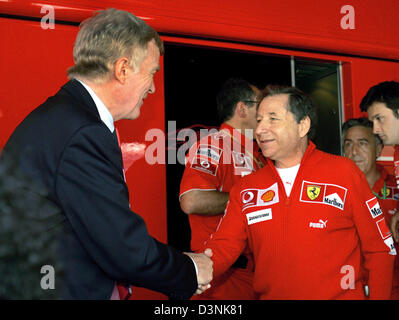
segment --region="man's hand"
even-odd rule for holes
[[[391,232],[393,237],[396,242],[399,242],[399,211],[395,211],[397,212],[392,216],[391,220],[390,225]]]
[[[196,294],[200,294],[206,290],[210,288],[210,283],[213,278],[213,263],[211,259],[213,253],[212,253],[211,249],[206,249],[204,253],[194,254],[196,253],[184,253],[191,257],[194,261],[198,269],[198,273],[197,277],[198,287]]]

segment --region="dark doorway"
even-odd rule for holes
[[[240,77],[245,79],[262,90],[267,84],[286,85],[291,85],[290,58],[265,55],[263,54],[189,46],[168,44],[166,42],[164,61],[165,87],[166,129],[170,123],[175,121],[177,130],[197,125],[197,129],[201,127],[218,127],[220,123],[216,110],[216,95],[223,82],[232,77]],[[191,234],[187,216],[181,211],[178,198],[181,179],[185,166],[177,161],[175,165],[167,161],[167,196],[168,228],[168,243],[181,250],[188,251],[190,247],[190,240]],[[173,142],[169,142],[168,147],[173,147]]]
[[[318,119],[316,129],[316,134],[313,141],[320,150],[337,155],[341,155],[341,127],[342,119],[341,106],[339,100],[340,96],[339,79],[338,64],[332,62],[316,61],[308,59],[295,59],[295,86],[310,95],[316,107]]]

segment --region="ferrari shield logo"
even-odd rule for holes
[[[384,199],[388,197],[389,197],[390,193],[390,189],[385,187],[384,189],[384,186],[381,190],[381,194],[384,198]]]
[[[310,200],[315,200],[320,194],[321,188],[320,186],[310,185],[308,186],[307,187],[307,196],[308,196]]]

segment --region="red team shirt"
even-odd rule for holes
[[[395,176],[398,189],[399,187],[399,146],[395,146],[394,153],[394,160]]]
[[[372,190],[377,197],[387,223],[389,226],[392,215],[399,209],[399,189],[397,188],[396,181],[395,177],[391,175],[381,166],[377,166],[377,167],[381,174],[380,178],[376,181],[372,189]],[[395,300],[399,300],[399,261],[397,257],[395,260],[393,278],[392,290],[391,299]],[[396,252],[399,250],[399,245],[395,243]]]
[[[180,197],[185,193],[191,190],[215,190],[223,192],[230,192],[233,184],[240,180],[242,176],[248,175],[262,167],[265,162],[263,156],[259,153],[256,141],[250,140],[227,124],[222,124],[219,131],[203,138],[191,148],[186,160],[186,166],[180,186]],[[248,262],[247,268],[231,268],[221,276],[211,283],[211,288],[199,296],[195,296],[196,299],[255,299],[252,283],[253,275],[253,264],[251,256],[247,256]],[[191,230],[191,250],[196,251],[200,250],[217,228],[223,213],[222,211],[219,215],[210,216],[190,214],[189,219]]]
[[[254,287],[262,299],[365,299],[363,285],[367,283],[370,289],[370,299],[389,299],[391,294],[393,262],[396,254],[392,238],[377,199],[371,191],[363,174],[351,160],[321,152],[310,142],[302,160],[290,196],[286,196],[285,189],[272,161],[268,160],[268,166],[244,178],[232,189],[226,211],[217,231],[203,248],[213,249],[214,277],[224,272],[248,244],[254,258],[255,266]],[[368,273],[368,280],[364,279],[363,267]]]

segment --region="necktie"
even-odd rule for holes
[[[119,146],[119,141],[117,131],[117,129],[115,128],[112,134],[113,135],[115,140],[118,144]]]

